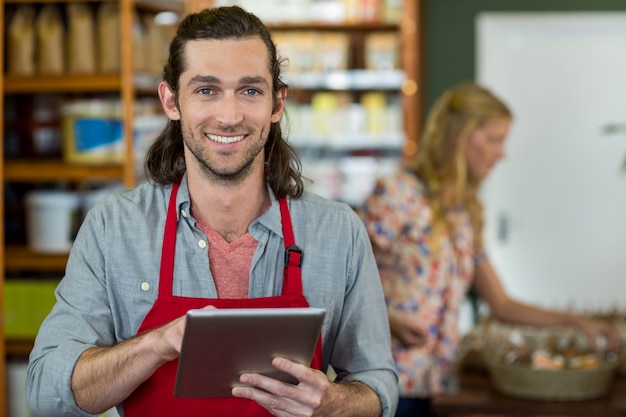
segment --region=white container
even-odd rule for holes
[[[8,411],[8,417],[33,417],[27,405],[26,396],[27,362],[24,360],[9,360],[6,367]]]
[[[90,191],[85,193],[83,199],[82,207],[84,215],[90,210],[101,200],[113,190],[106,188],[104,189],[99,189]]]
[[[114,192],[119,191],[123,189],[123,183],[114,183],[113,185],[107,186],[103,188],[96,189],[85,192],[82,196],[82,218],[84,219],[88,211],[92,209],[95,205],[108,195]]]
[[[26,197],[27,219],[27,234],[29,246],[33,251],[49,253],[63,253],[69,251],[73,242],[80,218],[81,197],[76,193],[72,192],[49,190],[51,191],[36,191],[28,193]]]

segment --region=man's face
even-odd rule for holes
[[[272,78],[268,68],[268,54],[265,45],[260,38],[250,38],[242,40],[197,40],[188,42],[185,48],[186,70],[180,75],[178,108],[163,104],[169,117],[174,120],[180,120],[184,141],[187,170],[196,169],[213,179],[231,181],[241,180],[256,167],[262,170],[264,162],[264,148],[271,124],[279,121],[282,114],[284,103],[280,96],[276,108],[273,110],[272,89]],[[168,88],[162,88],[166,95],[171,94]]]

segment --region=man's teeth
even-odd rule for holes
[[[240,141],[244,138],[244,135],[232,136],[221,136],[217,135],[210,134],[206,135],[213,141],[226,144],[234,143]]]

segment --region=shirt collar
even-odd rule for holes
[[[177,220],[179,220],[181,210],[185,210],[188,213],[190,213],[191,204],[187,178],[187,173],[185,172],[181,181],[180,185],[176,199],[177,213]]]
[[[269,209],[262,215],[252,223],[250,230],[254,237],[253,232],[257,224],[259,224],[264,227],[268,229],[279,236],[283,237],[281,215],[280,210],[279,203],[270,187],[268,185],[268,192],[270,197],[271,205]]]
[[[262,215],[258,219],[254,220],[249,228],[251,234],[256,237],[254,232],[258,224],[271,231],[279,236],[283,236],[280,210],[279,203],[269,185],[267,186],[271,204],[270,208]],[[182,209],[189,213],[191,204],[187,178],[187,173],[185,173],[182,178],[178,193],[176,200],[177,208],[177,220],[178,220]]]

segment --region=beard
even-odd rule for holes
[[[184,144],[190,155],[194,161],[194,165],[200,169],[207,179],[224,184],[233,184],[240,183],[249,176],[259,155],[263,154],[266,141],[269,129],[263,129],[259,132],[258,136],[250,133],[244,140],[248,142],[247,147],[242,155],[237,161],[230,163],[224,163],[219,159],[224,158],[233,159],[233,155],[229,152],[212,151],[206,143],[211,140],[203,134],[199,136],[194,136],[194,132],[181,123]],[[236,129],[223,129],[218,133],[225,134],[232,133]],[[242,129],[248,132],[254,131],[253,129]],[[237,133],[243,130],[238,128]]]

